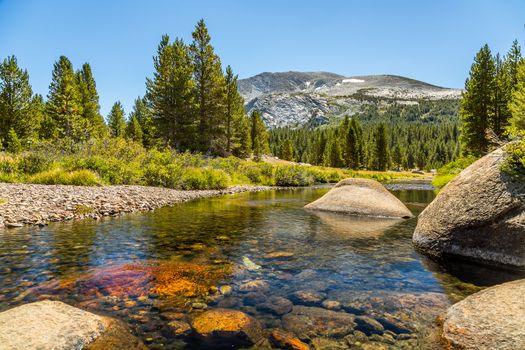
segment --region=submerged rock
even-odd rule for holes
[[[278,329],[274,329],[270,334],[270,339],[271,343],[277,347],[282,349],[299,350],[310,350],[310,347],[292,334]]]
[[[366,179],[358,179],[350,178],[339,182],[327,193],[322,197],[304,207],[308,209],[339,213],[356,216],[396,218],[409,218],[413,216],[409,209],[397,198],[392,194],[382,185],[377,181]]]
[[[502,149],[498,149],[477,161],[463,171],[443,189],[429,206],[421,213],[413,237],[414,245],[422,252],[435,258],[441,258],[447,255],[457,256],[486,263],[511,265],[525,267],[525,181],[504,173],[499,169],[506,155]]]
[[[202,337],[205,342],[213,343],[214,346],[218,346],[221,344],[227,344],[231,347],[236,346],[250,346],[255,344],[262,339],[263,335],[262,327],[258,321],[243,312],[229,309],[215,309],[201,313],[194,317],[191,323],[192,328],[198,335]]]
[[[443,337],[451,349],[474,350],[502,350],[525,349],[525,279],[494,286],[472,295],[450,307],[447,313],[443,327]]]
[[[285,314],[282,318],[282,322],[284,329],[295,334],[303,340],[317,337],[342,338],[352,332],[355,326],[355,316],[344,312],[338,312],[316,307],[294,306],[292,312]]]
[[[265,312],[269,312],[278,315],[282,315],[287,313],[291,311],[293,307],[293,303],[289,300],[283,297],[277,296],[271,296],[264,302],[256,306],[257,310]]]
[[[129,330],[119,321],[111,318],[93,314],[58,301],[52,301],[46,300],[19,306],[0,313],[0,348],[5,349],[109,349],[145,349],[144,345],[130,334]]]

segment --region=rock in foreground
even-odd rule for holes
[[[122,323],[114,319],[93,314],[58,301],[41,301],[16,307],[0,313],[0,348],[5,349],[104,349],[146,349],[140,341],[133,337]]]
[[[449,308],[443,327],[443,337],[451,349],[474,350],[504,350],[525,349],[525,280],[518,280],[491,287],[468,297]]]
[[[240,346],[252,346],[262,339],[262,327],[259,322],[248,315],[240,311],[227,309],[214,309],[199,314],[192,320],[191,325],[194,330],[205,342],[214,347],[221,347],[221,345],[228,345],[229,347]]]
[[[349,178],[339,182],[327,193],[322,197],[304,207],[308,209],[339,213],[356,216],[398,218],[409,218],[413,216],[409,209],[405,205],[378,182],[373,180],[365,179],[359,179]]]
[[[500,167],[506,155],[502,149],[498,149],[477,161],[463,171],[443,189],[429,206],[421,213],[413,238],[414,245],[424,253],[439,259],[445,255],[452,255],[486,263],[511,265],[525,267],[525,182],[502,172]]]

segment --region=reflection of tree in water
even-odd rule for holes
[[[263,208],[243,205],[247,195],[251,198],[259,194],[244,194],[239,196],[216,198],[196,201],[182,204],[169,208],[164,208],[143,217],[141,228],[149,243],[144,247],[150,259],[163,259],[179,254],[191,256],[192,254],[200,255],[205,252],[209,253],[220,252],[227,255],[229,251],[234,250],[245,237],[244,233],[259,225]]]
[[[435,277],[440,283],[450,300],[455,303],[476,292],[486,287],[495,285],[518,279],[525,278],[525,272],[516,270],[511,270],[489,266],[459,259],[450,257],[440,263],[433,261],[426,257],[422,257],[422,261],[428,270],[432,272]]]
[[[97,223],[89,221],[77,221],[73,223],[63,224],[54,224],[46,228],[49,241],[49,250],[50,254],[48,262],[50,263],[50,269],[56,277],[65,276],[70,274],[87,270],[92,262],[92,256],[95,250],[95,246],[97,242]]]

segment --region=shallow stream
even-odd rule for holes
[[[309,212],[302,207],[328,191],[327,187],[240,194],[200,200],[146,213],[137,213],[95,221],[56,223],[40,228],[34,227],[0,231],[0,311],[35,300],[54,299],[121,319],[152,349],[191,349],[212,347],[183,326],[204,307],[242,310],[260,321],[266,329],[281,329],[317,348],[419,349],[436,347],[434,331],[437,317],[450,305],[485,286],[515,278],[512,274],[462,263],[441,266],[429,261],[414,251],[410,240],[417,220],[371,220],[352,218],[334,214]],[[389,187],[417,216],[434,197],[436,192],[426,185],[397,184]],[[345,325],[345,313],[357,318],[354,326]],[[257,345],[264,347],[272,344],[264,340]]]

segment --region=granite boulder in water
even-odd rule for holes
[[[58,301],[51,301],[45,300],[19,306],[0,313],[0,349],[89,349],[93,350],[104,349],[125,349],[129,350],[146,349],[142,342],[133,337],[123,323],[115,319],[98,315],[79,309]]]
[[[447,344],[449,349],[474,350],[506,350],[525,349],[525,280],[519,280],[495,286],[474,294],[450,307],[447,313],[443,327],[443,337]]]
[[[525,180],[504,173],[500,168],[506,156],[504,149],[498,149],[475,162],[464,170],[459,175],[443,188],[431,204],[420,214],[413,238],[414,245],[422,252],[434,258],[443,258],[447,256],[454,256],[490,264],[525,267]]]
[[[381,184],[377,181],[366,179],[349,178],[340,181],[327,193],[322,197],[311,203],[305,206],[305,208],[315,210],[338,213],[355,216],[368,217],[399,218],[409,218],[413,216],[409,209],[397,198],[392,194]]]

